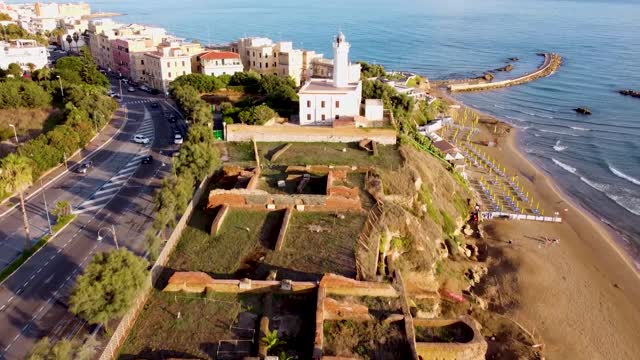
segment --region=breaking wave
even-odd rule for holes
[[[639,198],[629,190],[624,188],[618,189],[613,188],[611,185],[598,183],[581,176],[580,180],[596,190],[600,192],[628,211],[636,215],[640,215],[640,198]]]
[[[569,147],[567,146],[560,145],[561,143],[560,139],[559,141],[558,139],[556,143],[553,147],[554,150],[560,152],[565,150]]]
[[[539,131],[547,133],[550,133],[560,135],[564,135],[568,136],[579,137],[580,135],[569,133],[564,132],[560,132],[544,129],[539,129]]]
[[[570,128],[574,130],[583,131],[590,131],[592,130],[587,128],[577,127],[571,126]]]
[[[550,159],[557,165],[567,171],[573,174],[575,174],[577,170],[576,168],[569,165],[563,163],[553,158]]]
[[[624,173],[621,171],[608,164],[608,166],[611,172],[617,176],[630,182],[637,185],[640,185],[640,180]]]

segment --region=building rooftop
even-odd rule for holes
[[[238,59],[240,58],[239,54],[227,51],[210,51],[202,53],[199,56],[200,59],[208,60],[229,59]]]
[[[433,143],[434,146],[444,153],[446,153],[450,151],[455,149],[455,148],[452,144],[445,140],[441,140]]]
[[[351,92],[357,90],[359,83],[353,83],[349,84],[345,87],[334,87],[332,79],[315,79],[315,78],[306,82],[301,88],[299,92],[300,94],[309,93],[346,93]]]

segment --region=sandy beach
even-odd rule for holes
[[[471,139],[475,142],[497,139],[497,147],[483,147],[484,151],[506,168],[509,176],[517,175],[521,183],[550,215],[557,210],[563,219],[563,224],[500,220],[484,222],[487,235],[489,278],[499,284],[500,303],[513,305],[504,307],[505,314],[516,320],[538,336],[544,345],[544,354],[549,359],[633,359],[640,353],[640,276],[633,261],[616,241],[609,228],[572,202],[560,192],[549,176],[538,169],[517,149],[515,129],[482,113],[480,120],[480,134]],[[543,236],[560,239],[557,245],[545,245]]]

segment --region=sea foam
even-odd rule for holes
[[[580,180],[596,190],[602,193],[610,199],[626,210],[636,215],[640,215],[640,198],[630,190],[623,188],[614,188],[610,185],[596,182],[581,176]]]
[[[551,158],[552,161],[557,165],[567,171],[573,174],[575,174],[577,170],[576,168],[561,162],[555,159],[556,158]]]
[[[559,141],[558,139],[556,143],[553,147],[554,150],[558,152],[560,152],[565,150],[569,147],[567,146],[560,145],[561,143],[560,139]]]
[[[640,185],[640,180],[624,173],[621,171],[608,164],[608,166],[611,172],[617,176],[630,182],[637,185]]]

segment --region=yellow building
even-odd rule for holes
[[[180,40],[173,39],[165,41],[158,46],[156,51],[145,53],[143,59],[145,68],[144,72],[149,86],[167,93],[169,87],[169,83],[180,76],[190,74],[198,70],[197,55],[203,52],[203,48],[200,44],[184,42]]]

